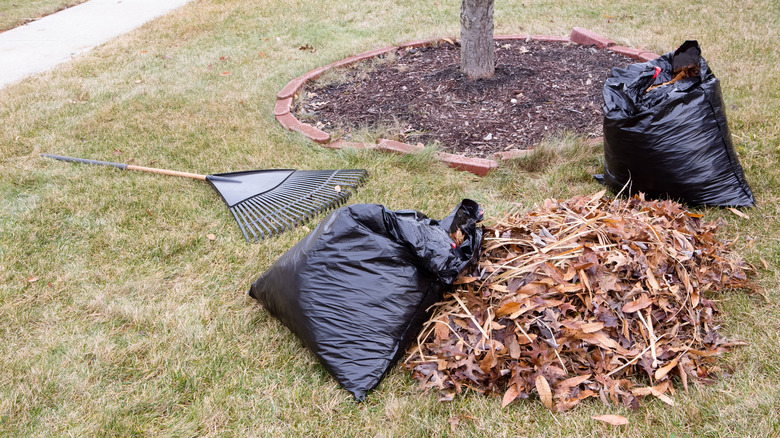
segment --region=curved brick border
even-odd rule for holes
[[[291,112],[291,107],[296,94],[307,81],[315,79],[328,70],[349,65],[400,49],[426,46],[439,43],[442,39],[412,41],[396,46],[390,46],[362,53],[312,70],[290,81],[277,95],[274,111],[275,118],[288,130],[300,132],[313,141],[333,149],[351,148],[360,149],[373,149],[400,154],[418,153],[423,147],[381,138],[376,144],[340,141],[331,142],[330,134],[310,125],[300,122]],[[587,29],[574,26],[569,37],[521,34],[494,36],[495,40],[507,40],[526,39],[551,42],[571,42],[584,45],[592,45],[600,49],[608,49],[642,62],[658,58],[654,53],[634,48],[619,46],[609,39]],[[494,159],[472,158],[460,155],[438,152],[435,157],[450,167],[483,176],[498,166],[500,160],[514,159],[523,156],[532,150],[513,150],[495,154]],[[588,141],[594,143],[602,141],[601,137]]]

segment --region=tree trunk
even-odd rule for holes
[[[460,67],[462,72],[470,79],[488,78],[493,76],[495,69],[495,57],[493,23],[494,0],[461,0],[461,52]]]

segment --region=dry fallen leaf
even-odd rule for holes
[[[455,416],[449,419],[451,433],[455,433],[457,429],[461,419]]]
[[[622,311],[625,313],[632,313],[646,308],[653,304],[653,301],[648,296],[643,294],[639,299],[629,302],[622,306]]]
[[[581,326],[581,330],[585,333],[594,333],[599,331],[604,328],[604,323],[602,322],[594,322],[592,323],[588,323],[584,324]]]
[[[37,282],[39,279],[39,277],[35,276],[31,276],[26,279],[26,282],[31,283]]]
[[[453,284],[455,285],[471,283],[475,281],[479,280],[479,277],[475,277],[461,276],[463,277],[458,277]]]
[[[654,377],[656,380],[660,380],[668,374],[671,370],[677,366],[680,355],[663,367],[656,370]]]
[[[535,381],[535,386],[542,402],[548,409],[553,410],[553,403],[552,394],[548,383],[544,376],[543,377],[540,373],[537,377]]]
[[[593,419],[610,424],[614,426],[628,425],[628,418],[619,415],[605,414],[607,415],[596,416],[592,417]]]
[[[746,219],[750,219],[749,215],[746,214],[732,207],[727,208],[734,214],[742,218]]]
[[[437,339],[445,340],[449,338],[450,331],[448,324],[444,321],[437,321],[435,328],[435,334]]]
[[[227,76],[231,75],[231,72],[229,71],[223,71],[223,72],[219,74],[222,76]]]
[[[518,395],[518,393],[515,385],[511,385],[507,390],[504,395],[502,399],[502,403],[501,407],[504,408],[516,399]]]

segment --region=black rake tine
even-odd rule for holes
[[[253,222],[256,226],[265,228],[272,237],[285,231],[285,227],[280,225],[276,219],[271,216],[271,214],[266,207],[261,204],[250,202],[247,200],[243,202],[246,208],[250,208],[258,213],[255,220]]]
[[[280,209],[280,211],[284,211],[289,214],[295,216],[296,222],[300,219],[301,224],[312,219],[315,212],[308,206],[298,201],[294,201],[288,203],[285,207]],[[285,196],[280,196],[278,200],[283,202],[288,202]],[[276,198],[272,198],[267,200],[270,202],[276,202],[277,200]]]
[[[333,194],[321,191],[318,186],[313,188],[307,188],[297,194],[300,198],[302,202],[316,202],[325,209],[329,209],[333,208],[337,192],[333,189]],[[295,194],[294,192],[283,192],[284,193]]]
[[[291,214],[299,216],[303,214],[304,218],[298,217],[297,219],[302,221],[309,220],[310,211],[305,204],[301,201],[300,197],[291,194],[285,191],[278,191],[275,193],[262,196],[262,200],[271,205],[274,206],[275,211],[284,211]]]
[[[340,192],[335,189],[335,185],[339,184],[332,184],[332,176],[323,181],[316,187],[312,190],[311,195],[316,195],[321,197],[325,197],[330,199],[337,200],[340,196]]]
[[[340,181],[337,181],[339,186],[342,188],[342,191],[348,190],[352,189],[353,190],[358,187],[356,184],[351,181],[342,180],[338,180]]]
[[[337,171],[319,171],[314,170],[310,171],[300,171],[300,177],[316,184],[326,185],[336,172]]]
[[[294,180],[300,180],[300,183],[294,185],[290,185],[290,187],[301,187],[321,189],[328,186],[328,183],[332,174],[316,171],[307,171],[310,172],[317,172],[315,173],[303,173],[303,171],[298,175],[293,174]]]
[[[346,177],[347,176],[335,174],[333,178],[331,178],[331,182],[335,185],[344,186],[355,186],[356,181],[354,181],[354,179]]]
[[[269,224],[267,220],[267,212],[257,206],[243,202],[242,202],[236,205],[241,205],[243,209],[251,211],[253,218],[251,224],[259,231],[265,230],[264,235],[267,233],[270,238],[280,233],[277,227],[273,224]]]
[[[318,180],[311,178],[301,178],[301,175],[294,174],[285,182],[290,182],[290,184],[286,184],[282,187],[279,187],[273,191],[275,193],[279,191],[293,191],[297,193],[304,193],[310,191],[314,188],[320,187],[323,184]]]
[[[348,178],[340,179],[342,178],[339,179],[340,185],[344,185],[352,188],[355,189],[361,185],[363,183],[352,178]]]
[[[277,198],[284,201],[289,202],[289,208],[296,211],[303,216],[304,221],[309,221],[313,219],[317,214],[322,213],[318,209],[301,199],[290,195],[286,193],[279,193],[273,198]]]
[[[312,220],[314,216],[344,204],[358,187],[364,183],[367,177],[367,171],[359,169],[295,171],[281,187],[277,187],[265,193],[251,197],[241,202],[239,212],[244,216],[254,218],[246,223],[257,240],[257,236],[253,228],[261,234],[261,238],[265,238],[266,232],[272,236],[301,225],[306,221]],[[342,190],[335,190],[338,185]]]
[[[316,215],[324,211],[320,206],[313,204],[308,200],[301,197],[297,197],[293,194],[287,193],[277,193],[273,198],[274,200],[278,199],[283,201],[288,202],[296,208],[305,211],[308,219],[312,218]],[[290,201],[291,197],[294,200]]]
[[[250,222],[247,217],[247,214],[243,211],[237,208],[237,206],[230,207],[230,209],[237,221],[240,227],[244,233],[248,241],[250,240],[246,234],[245,228],[248,228],[252,234],[256,242],[258,241],[258,237],[254,230],[249,226]]]
[[[275,217],[287,219],[286,220],[287,223],[292,225],[293,227],[302,225],[304,221],[300,216],[300,212],[291,208],[291,204],[288,204],[282,207],[275,208],[272,214]],[[270,199],[262,199],[262,201],[270,202]],[[257,200],[258,202],[261,200]]]
[[[256,229],[261,234],[260,238],[265,240],[265,233],[258,227],[254,225],[256,221],[257,216],[255,212],[247,209],[242,203],[240,203],[233,206],[247,218],[246,224],[255,237],[257,242],[257,235],[253,229]]]
[[[286,188],[277,192],[276,194],[282,194],[294,196],[303,201],[314,199],[324,199],[330,202],[323,203],[325,207],[332,208],[333,201],[336,196],[337,192],[333,190],[334,195],[326,192],[323,193],[321,189],[322,185],[314,186],[308,185],[310,186]]]
[[[229,208],[230,211],[234,217],[240,228],[240,229],[244,236],[246,241],[249,242],[250,240],[248,235],[242,222],[236,212],[233,208]],[[257,237],[255,234],[255,241],[257,241]],[[254,236],[254,232],[250,229],[251,230],[249,231],[253,233]]]
[[[287,204],[296,208],[300,211],[304,211],[307,206],[304,198],[308,191],[284,190],[278,190],[275,192],[262,195],[261,197],[266,200],[275,204]]]
[[[310,205],[316,205],[320,212],[325,212],[332,209],[336,207],[336,198],[332,196],[328,196],[318,192],[313,192],[306,195],[302,202],[306,202]]]
[[[263,234],[268,234],[269,237],[272,237],[280,233],[275,224],[271,223],[267,220],[268,215],[265,211],[261,209],[256,206],[249,204],[244,203],[244,208],[249,209],[255,212],[254,217],[252,221],[252,225],[259,230],[265,230]]]
[[[356,179],[361,183],[365,182],[367,174],[366,170],[356,169],[344,169],[336,171],[337,175],[346,177]]]
[[[262,197],[269,200],[269,202],[277,202],[277,200],[282,201],[279,203],[287,203],[288,208],[295,210],[299,214],[304,214],[304,220],[310,220],[311,213],[311,209],[306,209],[302,202],[301,202],[300,198],[289,195],[285,193],[277,193],[270,196],[266,196]]]
[[[247,229],[257,243],[258,237],[254,231],[249,225],[248,221],[247,221],[243,212],[238,209],[235,206],[230,208],[231,213],[233,214],[240,228],[244,234],[247,241],[252,241],[247,233]]]
[[[341,191],[338,195],[334,202],[335,202],[335,206],[338,207],[344,204],[344,202],[348,199],[349,195],[347,192]]]
[[[359,184],[363,184],[368,176],[367,171],[360,169],[345,169],[341,170],[338,170],[337,173],[340,176],[344,176],[352,179],[356,179]]]
[[[255,198],[250,198],[245,201],[254,204],[261,206],[269,211],[268,216],[272,218],[281,224],[283,229],[286,228],[289,230],[291,230],[290,224],[282,220],[279,216],[281,214],[285,216],[288,219],[292,220],[290,217],[283,213],[283,209],[276,208],[272,205],[268,205],[261,197],[253,197]],[[293,220],[293,224],[294,222],[297,227],[298,223]]]
[[[302,200],[310,205],[317,205],[319,212],[325,212],[332,209],[336,208],[336,197],[326,196],[320,193],[313,192],[305,196],[305,198]]]
[[[337,171],[333,176],[333,180],[338,182],[342,184],[348,185],[353,187],[357,187],[363,184],[367,176],[366,172]]]
[[[282,217],[278,208],[265,202],[264,203],[262,198],[255,198],[247,200],[258,206],[263,208],[266,213],[265,218],[269,225],[273,225],[278,235],[286,230],[293,230],[291,224]]]

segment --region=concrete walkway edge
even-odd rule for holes
[[[0,33],[0,88],[17,82],[29,76],[42,72],[125,33],[129,32],[151,20],[163,15],[184,5],[191,0],[91,0],[19,27]]]

